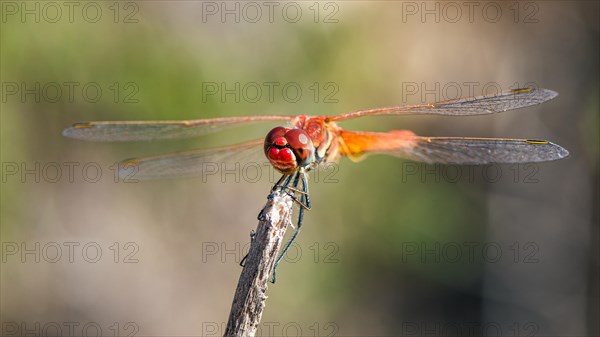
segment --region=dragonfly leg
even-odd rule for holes
[[[280,179],[275,183],[272,189],[272,191],[275,191],[276,188],[280,186],[281,186],[281,184],[286,177],[288,177],[288,181],[291,177],[292,176],[284,175],[286,174],[282,175]],[[290,181],[286,182],[289,183],[289,182]]]
[[[251,244],[251,246],[255,239],[256,233],[254,230],[251,230],[250,234]],[[243,267],[245,266],[245,260],[246,262],[248,255],[249,257],[249,251],[243,258],[240,262],[240,266]]]
[[[307,210],[309,210],[311,209],[311,205],[310,201],[309,194],[308,182],[306,174],[305,175],[303,171],[302,178],[303,187],[305,198],[305,205]]]
[[[277,187],[279,187],[283,189],[287,188],[295,174],[290,174],[292,175],[283,175],[278,182],[273,188],[273,192]],[[280,183],[284,180],[283,184]],[[283,179],[286,178],[285,180]]]
[[[276,283],[276,271],[277,267],[291,246],[294,242],[299,232],[302,225],[303,219],[304,211],[310,209],[310,201],[308,195],[308,186],[304,170],[300,170],[296,175],[294,182],[294,188],[298,189],[297,188],[301,177],[303,186],[302,194],[299,201],[295,199],[302,207],[299,208],[299,212],[297,226],[295,231],[292,237],[288,242],[282,252],[277,259],[274,265],[272,283]]]
[[[282,176],[273,187],[271,191],[274,192],[278,187],[282,190],[286,190],[302,194],[306,194],[306,192],[297,188],[298,187],[299,175],[301,174],[303,178],[303,183],[305,180],[305,175],[303,169],[300,169],[299,171],[290,175],[282,175]],[[292,197],[293,201],[297,203],[302,207],[308,210],[311,209],[305,203],[298,200],[293,194],[288,194]],[[258,216],[258,220],[264,220],[263,216],[262,209]],[[289,183],[293,180],[294,182],[291,187]],[[302,173],[299,172],[302,171]]]
[[[281,186],[282,190],[285,189],[305,195],[308,193],[307,188],[307,180],[305,172],[303,168],[300,168],[297,172],[289,176],[285,183]],[[310,205],[306,205],[304,201],[297,199],[293,194],[289,194],[292,198],[294,202],[298,203],[301,207],[307,210],[310,210]],[[299,180],[301,176],[303,184],[303,189],[298,189]],[[294,178],[293,186],[289,186],[289,182],[293,179]]]
[[[291,175],[282,175],[272,188],[271,192],[273,192],[279,187],[283,188],[282,185],[283,187],[282,183],[287,176],[287,179],[284,185],[290,184],[289,183],[290,178],[291,180]],[[257,217],[258,220],[260,221],[264,221],[266,220],[263,213],[264,211],[264,209],[262,209],[259,213]]]

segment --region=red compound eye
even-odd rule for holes
[[[305,166],[311,163],[314,157],[315,150],[312,142],[308,134],[304,130],[298,129],[294,129],[289,131],[285,134],[285,138],[290,147],[294,150],[299,166]]]
[[[287,144],[287,140],[283,137],[279,137],[274,141],[274,145],[278,146],[279,147],[285,147]]]
[[[276,162],[284,164],[292,162],[296,162],[295,161],[294,155],[291,149],[287,148],[280,149],[273,147],[269,150],[268,156],[270,160],[271,159]]]
[[[314,158],[314,147],[308,134],[304,131],[300,129],[292,129],[281,127],[276,127],[269,132],[265,138],[264,147],[265,154],[273,166],[282,173],[287,174],[294,172],[300,166],[305,166],[311,163]]]
[[[294,172],[297,168],[297,164],[296,159],[292,150],[288,148],[278,148],[273,146],[266,153],[267,157],[274,168],[283,173],[288,174]]]
[[[274,145],[279,145],[275,142],[280,138],[286,139],[284,137],[285,133],[289,131],[290,129],[288,128],[280,127],[276,127],[270,131],[265,138],[264,147],[265,155],[268,151],[270,147]],[[285,144],[280,146],[285,146]]]

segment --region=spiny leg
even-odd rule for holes
[[[289,183],[289,179],[292,177],[289,175],[283,174],[279,180],[275,183],[272,189],[273,192],[277,187],[280,187],[283,180],[287,177],[288,177],[288,182],[285,184]]]
[[[299,232],[302,225],[303,217],[305,209],[310,210],[310,203],[308,195],[308,186],[304,170],[300,169],[296,175],[294,181],[293,187],[297,189],[299,182],[300,178],[302,178],[303,188],[301,197],[299,201],[295,199],[301,206],[299,209],[299,213],[297,225],[296,230],[290,240],[286,245],[282,252],[279,256],[274,265],[273,272],[273,278],[271,282],[274,283],[276,282],[276,270],[278,265],[285,255],[295,240]]]
[[[309,210],[311,209],[311,205],[309,196],[309,192],[307,176],[303,170],[302,175],[302,177],[303,189],[305,197],[305,201],[306,209]]]
[[[297,172],[290,175],[283,174],[279,179],[274,185],[271,191],[275,191],[279,186],[282,190],[286,189],[304,194],[307,193],[298,189],[297,188],[300,174]],[[295,196],[290,195],[294,201],[298,203],[301,207],[301,209],[306,208],[303,202],[297,200]],[[263,214],[264,209],[259,212],[258,218],[259,221],[264,221]],[[246,254],[239,265],[243,267],[248,255],[249,254]],[[255,234],[253,230],[250,235],[251,235],[251,242],[253,241]],[[290,187],[289,185],[293,178],[294,182],[294,187]],[[282,257],[281,255],[276,262],[275,266],[278,264]],[[306,180],[303,174],[303,184]],[[286,251],[290,248],[287,246]]]
[[[250,234],[251,242],[251,247],[255,239],[256,233],[254,230],[251,230]],[[247,259],[249,255],[249,251],[243,258],[240,262],[240,266],[243,267],[245,266],[245,262]]]
[[[273,277],[271,282],[274,283],[276,282],[276,278],[277,272],[276,274],[277,267],[290,248],[293,243],[294,243],[302,225],[303,218],[304,208],[300,207],[298,221],[296,229],[292,237],[288,243],[286,245],[284,249],[278,258],[274,266],[273,271]],[[304,196],[301,198],[304,199]]]
[[[305,195],[308,193],[307,186],[307,180],[304,168],[300,168],[298,171],[288,177],[285,182],[281,187],[282,190],[286,189],[287,190]],[[306,205],[306,204],[302,199],[298,200],[294,194],[288,194],[292,197],[293,201],[299,204],[303,208],[310,211],[310,205]],[[298,189],[299,182],[299,178],[302,178],[303,185],[303,189]],[[293,177],[294,182],[292,186],[288,186]]]
[[[286,180],[283,186],[287,186],[293,175],[289,175],[283,174],[279,179],[273,186],[271,192],[275,191],[278,187],[282,187],[281,183],[286,179]],[[265,221],[264,214],[263,215],[264,209],[262,209],[259,213],[257,217],[258,221]],[[250,253],[247,253],[240,262],[240,266],[244,267],[244,264],[249,254]],[[251,238],[251,243],[252,243],[256,234],[254,230],[252,230],[250,234]]]
[[[308,193],[303,189],[303,190],[298,189],[299,180],[299,176],[302,175],[303,184],[306,185],[306,180],[303,167],[297,171],[289,175],[283,174],[279,180],[275,184],[271,190],[272,192],[279,188],[282,190],[286,190],[302,194]],[[305,203],[299,200],[292,194],[287,193],[292,197],[293,201],[297,203],[302,207],[306,209],[311,209]],[[258,220],[264,220],[262,216],[262,209],[258,216]],[[293,181],[292,186],[289,186],[291,181]],[[298,173],[302,170],[302,174]]]
[[[287,188],[295,174],[290,174],[292,175],[283,175],[287,177],[282,185],[278,185],[283,189]]]

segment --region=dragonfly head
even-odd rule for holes
[[[314,159],[315,148],[309,136],[304,130],[296,128],[291,129],[283,127],[276,127],[269,132],[265,138],[264,147],[265,154],[269,161],[275,169],[284,174],[290,174],[300,167],[304,167],[310,164]]]

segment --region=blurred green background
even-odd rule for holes
[[[464,118],[430,117],[375,117],[349,121],[341,126],[356,130],[410,129],[421,135],[504,137],[547,139],[566,147],[572,155],[566,160],[536,165],[461,168],[455,180],[453,168],[423,166],[392,157],[374,156],[355,164],[347,159],[311,178],[312,210],[306,215],[303,230],[287,262],[280,264],[278,284],[270,286],[260,336],[499,335],[524,336],[598,336],[598,180],[599,4],[593,1],[473,2],[252,2],[147,1],[129,2],[2,2],[0,69],[2,85],[1,120],[1,233],[2,248],[0,313],[4,335],[17,335],[38,322],[41,336],[56,324],[66,331],[69,322],[77,322],[75,334],[100,327],[104,335],[135,333],[139,336],[222,335],[241,268],[237,266],[272,183],[266,166],[257,182],[240,172],[224,176],[131,183],[115,182],[114,164],[124,158],[233,143],[263,137],[274,124],[258,124],[191,140],[127,144],[89,143],[63,138],[60,131],[72,123],[93,120],[164,120],[276,114],[333,115],[358,109],[420,103],[523,87],[528,83],[560,92],[558,98],[542,105],[502,114]],[[221,83],[233,92],[222,95]]]

